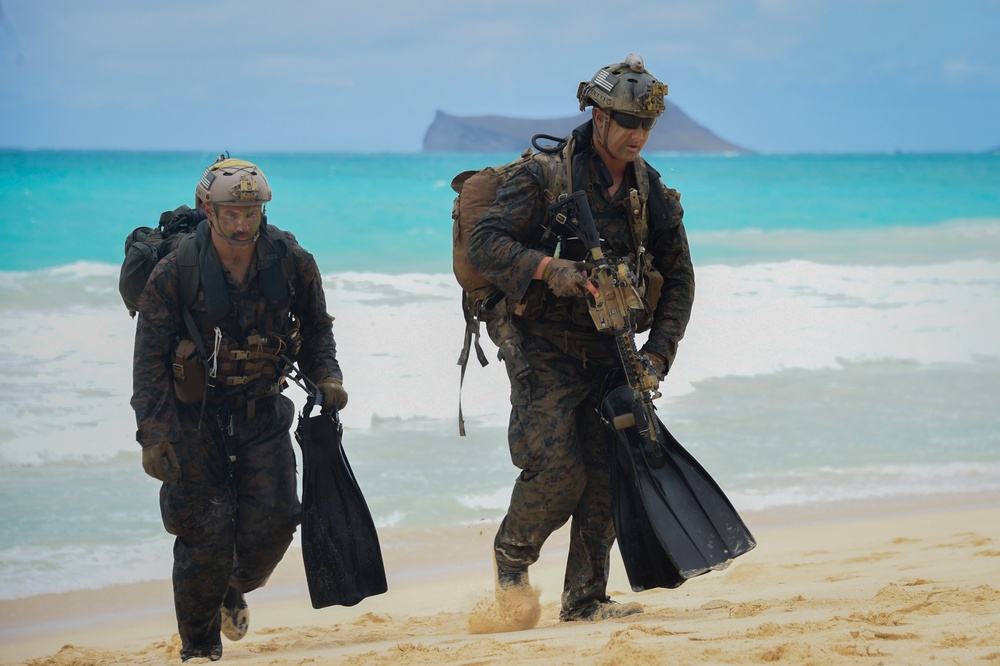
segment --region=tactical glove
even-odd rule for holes
[[[541,278],[547,283],[550,289],[556,296],[565,297],[580,296],[586,293],[587,276],[583,273],[584,264],[554,257],[546,266]]]
[[[348,399],[348,395],[340,380],[334,379],[328,379],[319,383],[317,387],[323,394],[323,401],[322,412],[329,412],[334,409],[341,410],[347,405]]]
[[[170,482],[179,480],[181,476],[180,466],[176,457],[172,444],[165,440],[143,448],[142,453],[142,464],[145,472],[150,476],[163,482]]]
[[[666,359],[659,354],[654,352],[644,352],[645,357],[647,358],[657,378],[661,381],[665,378],[668,370]]]

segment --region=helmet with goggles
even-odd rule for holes
[[[205,202],[215,205],[260,206],[270,201],[272,197],[271,189],[262,171],[253,163],[220,155],[216,162],[205,169],[196,188],[196,207],[200,209]]]
[[[588,106],[595,106],[610,113],[623,113],[644,118],[657,118],[665,112],[665,98],[669,87],[654,78],[645,68],[642,58],[635,54],[629,54],[623,62],[608,65],[602,68],[588,81],[580,82],[577,94],[581,112]]]

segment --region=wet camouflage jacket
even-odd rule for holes
[[[299,322],[303,345],[297,359],[303,374],[318,383],[327,378],[342,379],[332,328],[333,319],[328,313],[319,270],[311,254],[302,248],[291,233],[281,231],[296,274],[290,277],[295,299],[268,312],[263,304],[261,272],[281,261],[270,244],[258,241],[245,285],[241,287],[222,269],[231,298],[242,305],[235,320],[224,331],[227,336],[241,343],[253,332],[267,336],[288,334],[290,312]],[[179,339],[190,337],[182,316],[179,271],[176,252],[160,261],[154,269],[139,300],[133,366],[133,396],[131,402],[137,421],[137,441],[146,446],[162,441],[180,442],[181,430],[178,418],[178,405],[173,386],[173,353]],[[265,396],[275,387],[274,375],[254,380],[244,386],[210,390],[209,401],[233,401],[234,396],[243,400]],[[197,299],[190,310],[196,324],[203,334],[206,349],[211,353],[214,323],[208,315],[204,288],[200,288]],[[204,260],[218,262],[218,258],[210,243]]]
[[[565,168],[560,157],[530,160],[498,189],[496,200],[470,235],[467,254],[475,268],[505,293],[509,302],[518,303],[540,296],[550,303],[570,300],[556,298],[541,281],[531,279],[539,263],[549,253],[536,245],[544,227],[549,223],[549,203],[545,195],[545,168]],[[660,354],[671,364],[689,319],[694,296],[694,274],[683,219],[683,213],[678,194],[661,183],[657,172],[640,159],[636,161],[648,170],[651,190],[647,251],[653,255],[653,265],[664,278],[663,288],[654,313],[648,340],[642,349]],[[592,147],[592,121],[575,129],[576,147],[573,158],[574,189],[585,187],[605,255],[622,257],[635,252],[627,217],[616,213],[627,201],[628,188],[636,187],[635,164],[631,165],[614,199],[608,197],[609,173]],[[586,327],[597,335],[591,322],[553,321],[546,326],[581,331]],[[581,303],[569,304],[566,310],[583,308],[583,297],[579,297]],[[651,204],[655,196],[663,197],[657,206]],[[565,247],[561,256],[575,260],[583,257],[567,256]],[[541,321],[545,322],[546,314],[542,312]]]

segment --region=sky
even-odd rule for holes
[[[128,0],[0,0],[0,148],[250,151],[417,152],[437,110],[458,116],[501,115],[522,118],[560,118],[577,114],[576,88],[603,66],[638,52],[656,77],[669,85],[669,99],[697,122],[730,142],[761,153],[985,151],[1000,148],[1000,0],[635,0],[621,3],[592,0],[364,0],[269,2],[261,0],[172,0],[163,3]]]

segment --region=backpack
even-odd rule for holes
[[[134,317],[138,308],[138,300],[155,265],[177,247],[182,239],[192,234],[206,214],[200,210],[193,210],[185,204],[171,211],[166,211],[161,214],[157,228],[142,226],[136,228],[126,237],[124,246],[125,256],[120,272],[119,281],[119,291],[130,315]],[[185,305],[191,305],[197,294],[198,282],[198,272],[184,271],[182,275],[182,292],[185,296]]]
[[[450,183],[456,194],[452,207],[453,230],[453,272],[462,290],[462,307],[466,325],[462,350],[458,362],[461,368],[460,383],[460,395],[470,353],[474,346],[481,367],[489,364],[480,344],[480,324],[485,321],[484,316],[502,297],[500,290],[474,268],[467,256],[467,248],[470,235],[495,200],[498,189],[515,173],[531,160],[544,159],[561,151],[567,170],[546,169],[553,182],[546,182],[547,196],[552,203],[569,189],[569,170],[571,166],[572,140],[536,134],[532,139],[532,144],[539,152],[528,148],[515,160],[506,164],[461,172]],[[459,401],[459,435],[465,435],[460,396]],[[556,146],[544,148],[538,144],[537,139],[555,140]]]
[[[157,228],[137,227],[125,238],[125,257],[119,275],[119,291],[131,317],[136,315],[139,298],[155,265],[172,251],[177,249],[180,271],[182,304],[185,309],[190,308],[196,300],[200,285],[199,264],[194,238],[194,234],[200,222],[206,218],[205,212],[182,205],[172,211],[166,211],[161,214]],[[279,252],[281,260],[282,279],[288,286],[290,298],[294,301],[295,293],[290,281],[295,272],[295,268],[287,248]],[[273,242],[284,244],[282,233],[267,225],[265,216],[262,221],[261,230]]]

